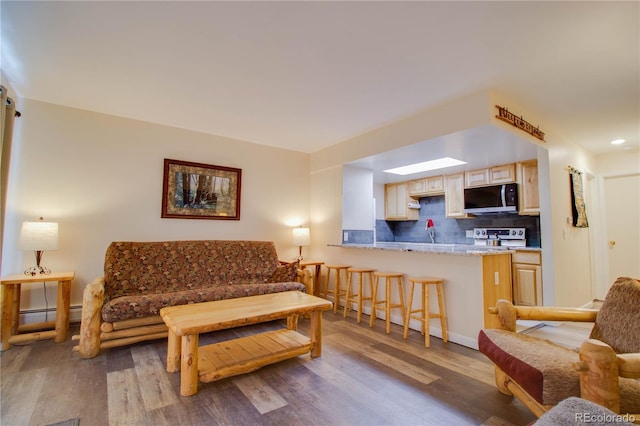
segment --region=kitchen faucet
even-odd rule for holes
[[[431,243],[435,243],[434,232],[434,224],[432,220],[433,219],[427,219],[426,226],[427,233],[429,236],[431,240]]]

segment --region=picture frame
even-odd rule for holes
[[[164,168],[161,218],[201,219],[230,220],[240,220],[242,169],[169,159],[164,159]]]

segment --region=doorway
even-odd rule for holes
[[[640,229],[640,174],[636,173],[627,175],[604,177],[603,196],[605,216],[605,240],[608,263],[608,285],[610,286],[618,277],[624,276],[640,278]]]

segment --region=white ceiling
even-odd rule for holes
[[[612,150],[609,140],[626,137],[628,146],[638,148],[640,108],[640,2],[220,2],[15,2],[3,0],[0,4],[2,23],[2,70],[20,97],[33,99],[250,141],[310,153],[478,90],[492,89],[539,113],[541,118],[558,124],[556,131],[596,153]]]

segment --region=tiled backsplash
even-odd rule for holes
[[[469,219],[450,219],[445,217],[445,201],[443,196],[425,197],[420,199],[419,221],[402,221],[396,222],[380,220],[376,222],[376,241],[431,242],[425,228],[427,219],[432,219],[434,223],[435,241],[439,243],[473,244],[473,238],[466,238],[466,231],[474,228],[507,227],[519,227],[526,228],[527,245],[540,247],[540,222],[538,216],[521,216],[516,214],[484,215]]]
[[[425,228],[427,219],[434,221],[435,243],[473,244],[473,238],[466,238],[466,231],[475,228],[489,228],[493,227],[508,228],[514,227],[526,228],[527,246],[541,247],[540,230],[540,220],[538,216],[521,216],[516,214],[484,215],[469,219],[450,219],[445,217],[444,195],[443,196],[425,197],[419,200],[421,206],[418,221],[393,221],[377,220],[375,240],[382,242],[400,241],[405,242],[431,242]],[[348,240],[345,240],[343,231],[343,243],[360,244],[374,243],[374,236],[372,231],[345,230],[348,234]]]

